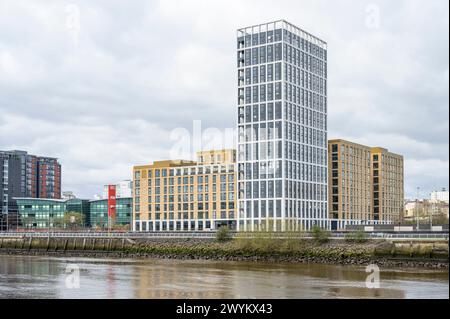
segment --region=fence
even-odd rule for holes
[[[215,238],[216,232],[209,232],[108,232],[32,232],[0,232],[0,237],[5,238],[11,237],[20,238],[27,238],[32,237],[37,238],[41,237],[66,238],[153,238],[170,238],[183,239],[192,238],[207,239]],[[418,239],[423,240],[448,240],[449,236],[448,232],[436,233],[396,233],[374,232],[365,234],[369,239],[385,239],[408,240]],[[257,233],[257,237],[283,238],[303,238],[307,239],[313,236],[309,233]],[[252,238],[255,234],[247,232],[247,233],[230,232],[231,237],[241,237]],[[330,238],[335,239],[345,239],[348,233],[342,232],[330,233]]]

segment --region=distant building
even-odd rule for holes
[[[444,188],[440,191],[433,191],[431,194],[431,202],[435,203],[442,202],[449,204],[449,191]]]
[[[339,229],[347,225],[364,223],[379,224],[393,223],[399,221],[403,212],[404,198],[404,182],[403,159],[401,155],[394,154],[383,148],[366,146],[344,140],[338,139],[328,141],[329,179],[329,217],[332,221],[332,229]]]
[[[62,195],[61,199],[65,199],[66,200],[70,199],[74,199],[76,198],[75,194],[71,191],[64,191],[62,194]]]
[[[403,217],[406,219],[414,217],[417,215],[417,210],[419,206],[420,201],[407,201],[404,206],[404,213]]]
[[[114,184],[116,188],[116,198],[131,198],[132,196],[132,181],[130,180],[124,180]],[[111,185],[105,185],[103,190],[102,199],[107,199],[108,197],[108,187]]]
[[[15,151],[0,151],[0,230],[8,228],[9,229],[17,227],[18,223],[18,211],[17,204],[14,198],[19,197],[36,198],[61,199],[61,166],[56,158],[44,157],[31,155],[24,151]]]
[[[440,220],[441,222],[447,220],[446,223],[448,223],[449,213],[449,204],[444,201],[420,200],[415,201],[406,201],[404,208],[403,221],[420,221],[431,222],[434,220]]]

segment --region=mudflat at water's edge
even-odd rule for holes
[[[286,263],[282,262],[270,263],[260,263],[240,261],[224,261],[149,259],[140,260],[132,259],[57,257],[3,255],[0,259],[0,298],[141,298],[145,299],[190,298],[206,299],[267,298],[293,298],[297,299],[316,298],[439,298],[448,299],[448,270],[438,270],[411,268],[398,268],[380,267],[379,288],[368,288],[366,267],[357,265],[333,265]],[[76,288],[67,286],[67,277],[74,273],[66,270],[76,269],[79,275],[79,284]]]
[[[366,265],[372,263],[392,267],[413,267],[443,269],[448,269],[448,242],[410,242],[404,243],[381,241],[371,241],[363,243],[350,243],[343,241],[333,241],[321,244],[314,241],[303,239],[267,239],[263,238],[241,239],[236,239],[224,242],[217,242],[213,240],[197,239],[167,239],[141,238],[137,239],[111,238],[2,238],[0,242],[0,254],[15,255],[31,255],[91,257],[132,258],[153,258],[195,260],[193,259],[232,261],[284,262],[305,263],[340,264]]]

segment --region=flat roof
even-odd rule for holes
[[[89,202],[97,202],[102,201],[106,201],[109,199],[91,199],[93,200],[89,200]],[[116,197],[116,200],[123,200],[125,199],[132,200],[132,197]]]
[[[154,161],[153,163],[149,164],[133,166],[133,169],[140,169],[159,168],[165,168],[186,167],[184,166],[189,167],[197,165],[197,161],[183,160],[163,160],[159,161]]]
[[[329,139],[328,142],[328,144],[337,143],[344,143],[358,146],[364,148],[366,148],[372,152],[387,153],[390,155],[397,157],[403,158],[403,155],[402,155],[395,153],[392,152],[385,148],[377,146],[377,147],[368,146],[343,139]]]
[[[323,49],[327,49],[327,42],[319,38],[289,22],[283,19],[279,19],[281,20],[277,20],[269,22],[253,25],[237,29],[238,33],[243,32],[246,34],[253,34],[253,31],[256,27],[263,31],[256,31],[256,33],[274,30],[279,28],[287,30],[323,48]]]
[[[179,168],[196,166],[209,165],[209,164],[205,164],[197,162],[198,161],[179,159],[172,160],[164,160],[154,161],[153,163],[141,165],[137,165],[133,166],[133,170],[138,169],[161,168]],[[216,154],[224,152],[232,152],[236,153],[236,149],[232,148],[227,149],[209,150],[196,151],[196,155],[209,154]],[[231,164],[229,163],[217,163],[215,164],[211,164],[212,165]]]
[[[357,146],[363,148],[367,148],[365,149],[369,150],[372,148],[369,146],[357,143],[343,139],[331,139],[327,141],[329,144],[332,143],[338,143],[349,144]]]
[[[58,202],[64,203],[68,201],[68,199],[55,199],[43,198],[39,198],[21,197],[13,197],[14,200],[30,200],[41,201]]]

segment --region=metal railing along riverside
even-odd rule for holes
[[[206,239],[215,238],[217,234],[213,231],[203,232],[113,232],[56,232],[0,232],[0,238],[27,238],[31,237],[38,238],[50,237],[55,238],[145,238],[165,238],[184,239],[191,238]],[[365,234],[369,239],[397,239],[410,240],[419,239],[423,240],[427,239],[432,240],[449,240],[449,234],[444,232],[442,233],[396,233],[374,232]],[[313,237],[311,233],[263,233],[259,232],[255,234],[250,232],[230,232],[230,236],[242,238],[275,238],[279,239],[288,238],[303,238],[305,239]],[[349,233],[340,232],[330,233],[330,238],[335,239],[345,239]]]

